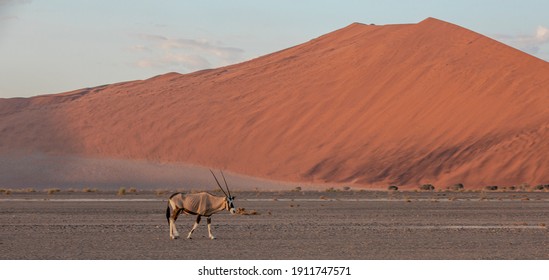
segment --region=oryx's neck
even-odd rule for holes
[[[217,212],[227,209],[227,202],[225,198],[226,197],[223,197],[213,196],[212,203],[212,208]]]

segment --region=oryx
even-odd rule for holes
[[[207,217],[208,234],[210,239],[215,239],[211,232],[211,215],[223,210],[228,210],[232,214],[236,213],[233,201],[235,197],[232,196],[222,171],[221,172],[227,191],[225,192],[213,172],[210,170],[217,184],[225,195],[224,197],[215,196],[206,192],[188,194],[180,193],[175,193],[171,195],[168,201],[168,206],[166,210],[166,215],[170,228],[170,239],[176,239],[180,236],[175,226],[175,222],[180,213],[190,214],[198,216],[192,228],[186,238],[191,239],[192,232],[197,228],[202,216]]]

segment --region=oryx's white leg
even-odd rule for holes
[[[214,238],[215,240],[215,238],[211,232],[211,217],[208,217],[207,219],[207,223],[209,238],[213,240]]]
[[[175,221],[173,218],[170,218],[169,223],[170,221],[170,237],[171,239],[175,239],[179,238],[179,234],[176,228]]]
[[[201,217],[202,216],[198,215],[196,221],[193,226],[191,230],[188,234],[187,238],[190,239],[191,239],[191,236],[194,230],[197,228],[199,223],[201,219]]]
[[[175,239],[179,238],[179,234],[176,227],[175,222],[181,211],[180,209],[176,210],[173,210],[169,218],[170,232],[170,237],[171,239]]]

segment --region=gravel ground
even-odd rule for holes
[[[142,194],[119,196],[112,194],[17,194],[0,196],[0,259],[7,259],[549,259],[549,193],[495,193],[337,192],[297,192],[257,193],[237,193],[237,207],[258,211],[256,215],[230,215],[227,211],[212,216],[212,231],[218,239],[208,240],[205,218],[191,239],[170,240],[165,213],[167,195]],[[181,216],[176,223],[183,238],[193,224],[194,216]]]

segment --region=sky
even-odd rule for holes
[[[416,23],[428,17],[433,17],[459,25],[495,39],[549,62],[549,1],[545,0],[459,0],[374,1],[328,0],[275,0],[271,1],[253,0],[198,0],[192,1],[146,0],[0,0],[0,98],[25,97],[62,92],[124,81],[144,79],[169,72],[189,73],[202,69],[215,68],[248,60],[302,43],[355,22],[382,24]]]

